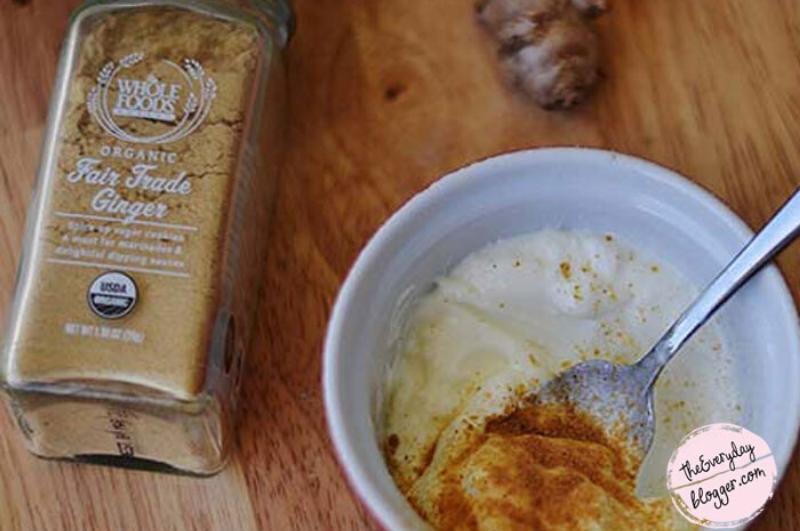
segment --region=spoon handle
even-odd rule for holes
[[[681,347],[714,313],[743,284],[800,233],[800,188],[794,194],[769,221],[736,256],[722,272],[715,278],[667,331],[645,356],[635,364],[649,375],[646,390],[653,384],[663,368]]]

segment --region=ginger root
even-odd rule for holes
[[[499,54],[517,84],[546,109],[570,108],[585,98],[600,77],[598,64],[599,60],[598,39],[590,20],[609,9],[609,0],[480,0],[476,6],[479,18],[500,43]]]

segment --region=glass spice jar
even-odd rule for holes
[[[30,206],[14,302],[0,360],[0,382],[29,449],[38,456],[207,475],[220,471],[229,453],[244,353],[252,337],[266,240],[264,230],[270,214],[276,171],[280,161],[285,88],[283,52],[292,29],[292,13],[285,0],[101,0],[86,2],[73,16],[63,48],[34,195]]]

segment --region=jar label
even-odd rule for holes
[[[197,395],[206,383],[213,322],[222,306],[232,304],[230,291],[237,279],[242,232],[253,217],[253,207],[263,195],[262,187],[253,193],[247,158],[249,145],[262,133],[252,114],[262,92],[264,49],[257,26],[238,20],[223,20],[174,6],[114,10],[88,24],[69,52],[73,54],[52,144],[48,145],[39,218],[33,239],[36,279],[20,308],[15,348],[17,380],[91,379],[149,383],[160,391],[184,399]]]

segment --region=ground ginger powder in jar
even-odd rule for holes
[[[228,453],[243,355],[251,336],[259,289],[259,269],[266,247],[265,234],[279,154],[283,88],[281,56],[291,16],[285,3],[253,0],[249,2],[91,2],[74,17],[65,43],[35,197],[31,207],[16,296],[0,362],[0,379],[30,451],[41,456],[206,474],[220,470]]]

